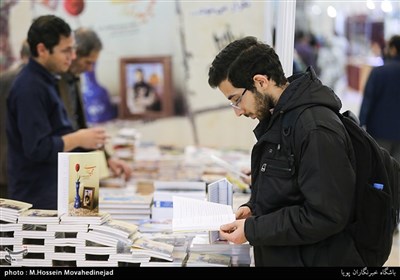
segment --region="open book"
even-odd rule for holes
[[[234,214],[231,206],[222,204],[205,201],[189,198],[174,196],[173,199],[173,216],[172,225],[173,231],[218,231],[221,225],[230,223],[235,221],[235,214]]]

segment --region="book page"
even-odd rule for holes
[[[173,199],[173,219],[172,223],[173,231],[206,231],[219,230],[220,226],[235,221],[235,216],[231,206],[205,201],[182,197],[174,196]]]

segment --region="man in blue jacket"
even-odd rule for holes
[[[372,69],[367,81],[364,91],[364,95],[360,112],[360,124],[366,127],[367,132],[384,148],[400,163],[400,72],[400,35],[395,35],[390,38],[388,45],[387,57],[384,65]]]
[[[77,148],[96,149],[103,146],[107,137],[104,128],[91,128],[74,131],[58,93],[57,86],[57,79],[59,74],[67,71],[75,57],[75,42],[69,25],[62,19],[53,15],[45,15],[35,19],[29,29],[27,39],[30,47],[31,57],[28,63],[17,77],[11,89],[7,102],[7,117],[8,161],[8,175],[9,183],[8,188],[9,198],[30,203],[37,209],[57,209],[57,172],[58,152],[71,151]]]

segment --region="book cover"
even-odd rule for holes
[[[102,156],[101,152],[74,153],[70,152],[58,153],[58,215],[79,216],[94,216],[98,215],[99,209],[99,183],[102,161]]]
[[[25,211],[20,215],[18,219],[18,223],[25,224],[59,224],[59,218],[57,214],[58,214],[56,210],[34,209],[30,209],[26,211]]]
[[[2,198],[0,198],[0,211],[1,213],[5,212],[4,213],[18,214],[32,207],[32,204],[20,201]]]
[[[104,232],[123,237],[123,238],[127,238],[134,234],[138,231],[138,227],[137,225],[118,220],[111,220],[101,225],[89,225],[89,229],[91,229]]]
[[[231,183],[225,178],[220,179],[209,184],[207,190],[208,201],[232,206],[233,204],[233,187]],[[220,238],[219,231],[209,231],[209,238],[210,244],[214,243],[220,240]]]

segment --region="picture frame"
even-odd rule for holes
[[[165,117],[173,115],[173,101],[172,86],[171,63],[171,57],[167,56],[153,56],[151,57],[137,57],[121,58],[120,62],[121,82],[121,95],[119,111],[119,117],[122,119],[148,119]]]
[[[86,186],[83,188],[82,201],[82,208],[83,208],[91,210],[94,208],[95,193],[95,189],[94,187],[90,187]]]

